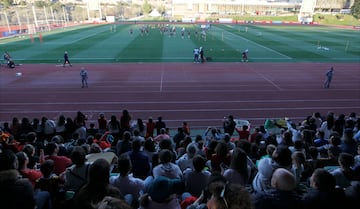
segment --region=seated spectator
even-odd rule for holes
[[[252,186],[255,192],[259,192],[268,190],[271,186],[270,181],[271,183],[271,177],[274,170],[278,168],[284,168],[289,170],[290,172],[291,168],[292,162],[291,156],[292,154],[288,147],[284,145],[278,145],[274,152],[272,156],[272,158],[265,158],[259,161],[258,170],[252,182]]]
[[[240,148],[235,148],[232,153],[231,158],[230,166],[229,167],[224,169],[223,174],[227,181],[234,184],[239,184],[243,186],[247,186],[250,182],[249,183],[251,172],[251,168],[248,164],[247,157],[247,153]]]
[[[53,206],[54,209],[61,209],[64,203],[65,197],[65,192],[63,188],[64,181],[62,176],[59,176],[54,173],[55,168],[55,164],[53,160],[46,160],[45,162],[41,164],[40,170],[43,176],[37,180],[36,185],[35,183],[35,188],[40,190],[41,191],[46,191],[50,193],[51,198]]]
[[[95,209],[133,209],[126,201],[121,199],[109,196],[105,196],[101,202],[98,205]]]
[[[110,177],[110,184],[115,187],[118,188],[123,196],[128,195],[130,194],[133,200],[132,204],[134,207],[138,207],[138,200],[140,196],[140,194],[145,193],[147,192],[147,188],[152,181],[152,176],[147,176],[149,177],[145,180],[140,179],[135,177],[130,173],[132,169],[132,163],[128,155],[124,154],[120,156],[119,156],[117,165],[118,167],[119,175]]]
[[[143,151],[141,149],[141,141],[138,139],[132,142],[132,151],[130,151],[126,153],[130,158],[132,165],[131,172],[133,176],[137,178],[144,179],[150,175],[151,173],[151,166],[150,161],[147,154]]]
[[[353,206],[360,205],[360,180],[359,180],[352,182],[352,185],[346,188],[345,189],[345,193],[347,200],[350,203],[347,205]]]
[[[186,153],[181,156],[176,160],[176,164],[180,167],[181,171],[183,171],[188,168],[193,169],[193,158],[197,152],[197,148],[198,149],[195,143],[191,143],[187,145],[186,149]]]
[[[210,160],[211,162],[211,168],[212,172],[216,171],[221,172],[221,169],[220,164],[224,163],[227,167],[228,166],[230,165],[231,157],[228,147],[226,143],[222,141],[219,141],[215,149],[215,154],[212,155]]]
[[[110,165],[107,160],[101,158],[96,160],[91,164],[89,172],[89,179],[88,183],[79,190],[75,195],[73,200],[74,202],[74,208],[79,209],[93,209],[93,205],[97,205],[102,201],[105,196],[109,196],[122,199],[121,193],[120,193],[119,189],[109,184],[110,174]]]
[[[292,166],[291,170],[293,173],[296,179],[296,183],[298,184],[301,182],[303,173],[305,171],[305,167],[306,159],[304,152],[300,151],[294,151],[292,154]]]
[[[170,178],[175,178],[182,179],[183,177],[182,171],[181,170],[179,166],[171,162],[173,158],[172,159],[173,156],[171,151],[167,149],[164,149],[159,152],[159,154],[160,164],[153,168],[153,174],[154,178],[156,178],[160,176],[164,176]]]
[[[231,141],[231,137],[230,135],[226,133],[227,134],[224,134],[222,141],[223,141],[225,142],[227,146],[229,151],[233,150],[235,147],[235,143]]]
[[[68,167],[72,164],[71,159],[65,156],[58,156],[59,149],[58,145],[54,142],[51,142],[47,144],[44,151],[45,151],[45,160],[53,160],[54,162],[54,173],[57,175],[59,175],[65,171],[67,167]]]
[[[197,155],[192,158],[193,168],[193,169],[189,168],[185,169],[184,172],[184,179],[186,188],[186,192],[190,193],[190,195],[197,197],[199,197],[207,185],[211,174],[209,171],[204,169],[206,164],[206,158],[205,158],[200,155]]]
[[[86,163],[86,153],[83,147],[79,146],[75,146],[70,156],[73,163],[73,165],[72,166],[67,168],[65,172],[65,190],[70,191],[76,192],[84,185],[88,182],[88,175],[89,171],[90,163]]]
[[[227,208],[232,209],[230,208],[243,209],[253,209],[253,203],[250,192],[244,187],[240,185],[220,182],[214,182],[209,189],[211,195],[207,198],[204,194],[199,197],[193,204],[187,207],[187,209],[200,209],[207,208],[211,209],[213,208],[220,209]],[[206,203],[202,204],[200,203],[205,200]]]
[[[160,131],[157,136],[154,137],[154,141],[157,143],[159,143],[161,140],[166,139],[171,139],[169,135],[166,133],[166,129],[165,128],[161,128]]]
[[[12,151],[8,150],[3,150],[0,154],[0,197],[1,207],[8,209],[33,209],[36,207],[36,203],[35,199],[34,192],[31,182],[27,179],[20,178],[17,169],[17,157]],[[21,201],[19,201],[19,197],[21,197]]]
[[[22,151],[26,154],[29,160],[28,165],[27,165],[29,169],[34,169],[36,165],[38,165],[40,162],[40,157],[36,155],[35,156],[36,152],[36,151],[35,147],[31,144],[26,144],[23,149]],[[34,133],[33,131],[32,133]]]
[[[144,143],[143,149],[144,153],[149,157],[147,158],[151,161],[150,162],[152,168],[152,161],[153,157],[156,153],[156,147],[154,141],[153,142],[152,138],[147,138]]]
[[[339,156],[338,162],[340,166],[340,167],[330,172],[335,177],[336,183],[336,185],[340,187],[341,188],[345,188],[349,186],[350,186],[352,181],[356,180],[355,172],[352,168],[354,165],[354,158],[351,154],[347,153],[341,153]]]
[[[149,188],[149,192],[143,195],[140,200],[140,209],[181,209],[179,201],[176,194],[181,194],[184,190],[184,182],[180,179],[172,179],[162,176],[160,176],[155,178],[153,182]]]
[[[181,156],[182,156],[187,152],[186,150],[188,145],[192,143],[193,141],[191,137],[192,136],[185,136],[185,138],[180,142],[179,146],[176,150],[174,149],[176,152],[178,157]],[[175,145],[172,146],[175,147]]]
[[[346,200],[344,190],[340,188],[336,188],[336,181],[329,171],[321,168],[317,168],[313,173],[310,179],[310,184],[311,188],[308,192],[303,195],[303,200],[304,208],[309,209],[317,209],[321,208],[332,209],[346,208]]]
[[[253,197],[254,201],[255,209],[290,209],[288,208],[297,209],[303,209],[300,195],[296,193],[296,188],[297,186],[296,179],[293,173],[286,169],[282,168],[277,168],[274,172],[271,179],[271,189],[265,192],[259,192],[254,194]]]
[[[341,151],[342,152],[348,153],[354,156],[357,154],[357,143],[355,139],[353,138],[354,134],[353,133],[353,129],[351,129],[347,128],[346,130],[345,128],[343,135],[342,140],[340,145]]]
[[[159,156],[161,151],[166,149],[171,151],[171,162],[174,164],[177,158],[177,154],[175,150],[174,152],[173,145],[173,144],[171,140],[169,139],[164,139],[160,141],[158,145],[158,152],[154,153],[152,159],[152,166],[153,168],[157,166],[160,162],[160,158]]]
[[[25,178],[28,178],[31,182],[34,188],[37,180],[43,176],[43,175],[39,170],[33,169],[29,169],[27,166],[29,162],[29,158],[28,158],[26,153],[24,152],[18,152],[16,154],[18,161],[18,170],[21,175]]]
[[[132,139],[131,132],[127,131],[125,131],[122,136],[121,138],[117,143],[116,148],[116,152],[117,156],[121,156],[120,155],[129,151],[131,151],[132,147],[131,142],[132,144]]]

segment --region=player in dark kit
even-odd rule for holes
[[[248,62],[248,54],[247,56],[248,52],[248,49],[247,49],[243,52],[242,53],[242,62]]]
[[[65,51],[64,54],[64,61],[63,66],[64,68],[66,63],[67,63],[71,66],[73,65],[70,63],[67,51]]]

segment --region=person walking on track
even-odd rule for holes
[[[332,66],[331,69],[327,71],[326,75],[326,79],[324,84],[324,88],[330,88],[330,86],[333,76],[334,72],[334,68]]]
[[[64,61],[63,66],[64,68],[66,63],[70,65],[72,68],[72,65],[69,60],[68,53],[66,50],[64,53]]]
[[[80,73],[82,85],[82,88],[86,87],[87,88],[88,88],[88,84],[87,82],[88,78],[88,74],[85,68],[83,67],[82,66]]]

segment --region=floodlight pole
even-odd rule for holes
[[[63,13],[65,25],[67,24],[67,20],[65,10],[65,6],[61,7],[63,8]]]
[[[88,21],[90,21],[90,16],[89,5],[89,1],[87,1],[87,9]]]
[[[33,4],[32,9],[34,17],[35,25],[37,27],[38,27],[38,23],[36,15],[35,7]]]
[[[43,10],[44,8],[44,12],[46,23],[47,26],[49,31],[51,30],[47,15],[46,9],[44,5]]]
[[[20,34],[22,30],[22,26],[19,15],[16,9],[15,11],[18,22],[20,30]]]
[[[8,29],[9,34],[11,31],[10,24],[9,26],[9,21],[7,15],[7,14],[4,10],[4,14],[6,22]]]

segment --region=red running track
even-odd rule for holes
[[[268,118],[282,118],[286,116],[299,121],[314,112],[319,112],[323,115],[332,110],[335,114],[355,112],[360,115],[360,63],[346,64],[340,63],[217,63],[208,62],[204,64],[186,63],[162,63],[76,64],[71,67],[67,67],[45,64],[32,65],[27,64],[11,69],[0,66],[0,122],[11,121],[13,117],[21,118],[25,116],[30,118],[46,116],[56,121],[60,113],[68,117],[75,117],[77,111],[82,111],[87,115],[90,121],[96,121],[99,113],[104,112],[108,120],[113,113],[119,118],[123,109],[128,109],[134,119],[139,118],[145,120],[149,117],[156,118],[161,115],[169,127],[176,127],[181,125],[183,121],[187,121],[191,128],[203,128],[209,126],[221,126],[223,117],[232,114],[236,118],[249,120],[253,125],[260,125]],[[89,88],[81,88],[79,71],[83,65],[87,68],[89,76]],[[326,72],[333,65],[335,70],[334,78],[330,89],[324,89],[323,84]],[[16,72],[21,72],[22,76],[16,76]]]

